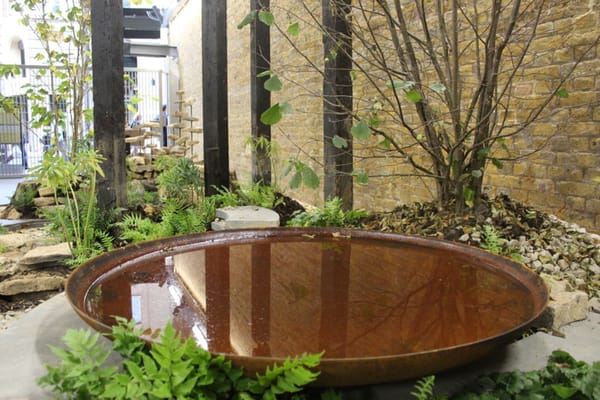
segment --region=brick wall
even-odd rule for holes
[[[600,45],[588,52],[565,86],[569,93],[568,98],[554,98],[543,116],[517,139],[509,143],[512,155],[524,157],[512,162],[507,162],[501,171],[490,165],[486,173],[485,187],[491,193],[503,192],[518,200],[582,225],[594,231],[600,231],[600,95]],[[530,66],[520,77],[514,93],[528,101],[515,105],[513,118],[520,119],[551,89],[549,83],[555,82],[568,71],[600,33],[600,2],[585,0],[562,1],[553,0],[538,29],[539,39],[532,44],[530,57],[526,61]],[[277,149],[273,171],[280,174],[284,160],[291,157],[300,157],[321,175],[322,143],[322,107],[318,95],[322,88],[321,78],[284,40],[272,30],[272,66],[284,82],[284,90],[273,94],[272,102],[290,101],[294,109],[293,113],[285,116],[282,122],[273,128],[272,137]],[[239,30],[235,27],[250,9],[247,1],[231,0],[229,4],[228,27],[230,165],[242,183],[249,182],[251,167],[250,149],[244,144],[250,134],[249,67],[250,28]],[[182,86],[195,101],[194,110],[201,110],[200,15],[196,1],[180,2],[179,11],[171,21],[171,43],[179,47],[178,69]],[[355,185],[355,207],[385,210],[406,202],[430,200],[435,189],[431,182],[416,178],[373,178],[367,186]],[[405,164],[392,160],[378,161],[361,159],[367,154],[368,146],[357,146],[356,167],[376,174],[390,171],[406,172]],[[308,53],[313,60],[322,60],[321,35],[301,22],[301,33],[293,43]],[[297,20],[302,13],[298,2],[291,0],[271,1],[277,21]],[[289,194],[309,203],[322,204],[322,190],[303,189],[292,191],[285,189],[289,179],[277,176],[274,181]],[[368,86],[357,83],[354,96],[369,96]],[[308,6],[318,11],[321,2],[313,0]]]

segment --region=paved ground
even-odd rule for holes
[[[56,364],[57,360],[47,345],[61,345],[60,339],[69,328],[87,328],[71,308],[64,295],[59,294],[23,316],[8,329],[0,334],[0,400],[35,399],[48,399],[53,398],[50,393],[39,388],[36,384],[36,379],[45,373],[44,364]],[[590,362],[600,360],[600,314],[591,313],[588,320],[572,324],[564,328],[565,338],[558,337],[543,333],[537,333],[510,345],[482,361],[451,372],[436,375],[437,388],[443,392],[454,391],[484,372],[515,370],[532,370],[544,367],[551,352],[556,349],[566,350],[576,358]],[[353,400],[366,399],[407,399],[411,398],[408,394],[412,387],[412,382],[371,386],[347,390],[344,398]]]
[[[49,399],[54,398],[48,390],[43,390],[37,386],[36,379],[45,373],[44,364],[56,364],[58,360],[49,349],[48,345],[61,346],[61,338],[67,329],[88,328],[71,308],[63,294],[54,297],[26,314],[6,331],[0,333],[0,400]],[[543,333],[536,333],[506,347],[482,361],[459,369],[436,376],[436,388],[443,393],[454,391],[483,373],[520,369],[525,371],[544,367],[547,359],[554,349],[564,349],[578,359],[591,362],[600,360],[600,314],[590,313],[587,320],[572,324],[564,328],[565,337],[561,338]],[[407,382],[365,387],[346,390],[343,398],[352,400],[377,399],[385,400],[390,399],[398,400],[412,398],[409,394],[412,389],[413,382]],[[8,180],[0,179],[0,204],[7,204],[19,180]]]

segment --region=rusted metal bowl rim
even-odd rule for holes
[[[85,311],[84,301],[89,288],[109,271],[116,268],[125,269],[132,262],[139,262],[146,258],[152,258],[163,252],[171,250],[182,251],[198,249],[213,245],[250,243],[273,238],[303,238],[324,237],[345,240],[352,238],[379,240],[428,248],[444,250],[470,256],[490,268],[495,268],[499,265],[505,266],[501,270],[522,283],[532,296],[534,304],[532,316],[511,329],[480,340],[462,343],[458,345],[417,352],[395,355],[337,358],[322,358],[320,367],[329,365],[380,361],[384,363],[422,357],[436,357],[448,353],[453,353],[478,348],[487,353],[491,349],[514,340],[538,318],[546,307],[548,300],[547,288],[541,277],[521,263],[503,256],[490,253],[478,248],[459,243],[433,238],[395,233],[341,228],[307,228],[285,227],[283,228],[245,229],[211,232],[165,238],[130,245],[105,253],[86,262],[71,273],[66,284],[66,295],[72,307],[81,318],[96,330],[106,333],[111,332],[111,327],[89,316]],[[238,361],[252,360],[258,363],[280,363],[286,359],[282,357],[255,357],[224,353],[223,355]]]

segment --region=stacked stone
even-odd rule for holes
[[[48,233],[42,228],[29,228],[16,232],[0,235],[0,247],[5,250],[0,256],[0,297],[4,298],[39,292],[56,291],[61,291],[70,268],[65,266],[65,261],[73,256],[67,242],[59,243],[52,240]]]

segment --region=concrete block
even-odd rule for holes
[[[240,207],[229,207],[217,209],[216,214],[217,219],[210,224],[213,230],[237,229],[248,228],[259,228],[276,227],[280,226],[280,222],[279,215],[274,211],[266,208],[255,206],[244,206]]]

